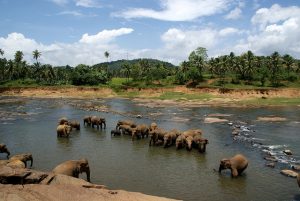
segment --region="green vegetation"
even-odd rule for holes
[[[202,100],[207,101],[213,98],[216,98],[216,96],[214,96],[208,93],[194,94],[188,94],[180,92],[166,92],[164,93],[158,97],[158,99],[165,100]]]
[[[241,104],[252,105],[269,106],[271,105],[276,106],[283,106],[281,105],[288,106],[288,105],[291,106],[300,105],[300,99],[298,98],[292,98],[281,97],[277,98],[269,98],[265,99],[259,98],[248,100],[241,101]]]
[[[228,55],[224,55],[214,58],[208,58],[206,48],[200,47],[190,53],[188,60],[182,62],[179,66],[175,66],[167,62],[151,59],[122,60],[109,62],[110,52],[104,52],[107,62],[102,63],[91,66],[80,64],[74,67],[68,66],[54,66],[47,64],[42,64],[38,61],[43,54],[37,50],[32,52],[32,57],[35,62],[34,64],[29,64],[23,59],[24,55],[22,51],[16,51],[15,56],[13,60],[6,60],[4,51],[0,48],[0,86],[58,86],[65,85],[88,86],[106,86],[110,87],[116,91],[121,91],[128,88],[146,88],[169,87],[176,85],[185,85],[188,87],[211,87],[239,89],[249,89],[277,87],[300,87],[300,61],[287,54],[282,56],[277,51],[268,56],[256,56],[250,50],[238,57],[232,52]],[[178,96],[168,94],[164,96]]]

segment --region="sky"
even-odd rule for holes
[[[158,0],[12,0],[0,0],[0,49],[5,51],[3,57],[13,60],[15,52],[19,50],[24,53],[24,59],[29,63],[33,63],[32,51],[37,50],[41,52],[40,62],[57,66],[67,65],[74,66],[81,64],[91,65],[102,62],[123,59],[150,58],[163,60],[177,65],[188,59],[188,55],[198,47],[206,47],[209,58],[234,52],[237,56],[249,50],[258,55],[269,55],[275,51],[283,55],[289,54],[296,58],[300,59],[300,1],[296,0]],[[110,53],[108,60],[104,55],[105,50]]]

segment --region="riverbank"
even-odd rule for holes
[[[44,98],[85,98],[89,99],[121,97],[126,98],[131,98],[144,103],[158,103],[192,105],[202,105],[249,106],[285,106],[287,105],[300,106],[300,89],[294,88],[255,89],[228,89],[222,90],[218,88],[188,88],[184,86],[180,86],[165,88],[148,88],[144,89],[134,88],[128,88],[117,92],[109,88],[103,87],[77,87],[73,86],[69,87],[52,87],[4,87],[0,88],[0,95],[5,96],[18,96]]]

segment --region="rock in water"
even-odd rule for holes
[[[291,150],[283,150],[283,154],[284,153],[287,155],[292,155],[292,154]]]
[[[287,176],[295,178],[297,177],[298,173],[292,170],[284,169],[283,171],[282,169],[280,173]]]

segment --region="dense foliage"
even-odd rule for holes
[[[200,47],[190,53],[187,61],[183,61],[178,68],[170,63],[152,59],[119,60],[117,61],[108,62],[110,54],[106,51],[103,55],[107,58],[107,62],[102,63],[91,66],[81,64],[74,67],[68,66],[52,66],[48,64],[42,64],[38,61],[42,54],[37,50],[33,51],[32,55],[35,63],[31,65],[24,61],[22,51],[17,51],[13,60],[7,60],[4,55],[4,51],[0,49],[0,83],[2,84],[16,80],[20,81],[25,85],[35,84],[42,85],[95,85],[106,84],[114,77],[122,77],[127,81],[123,84],[134,86],[141,86],[140,83],[144,83],[144,86],[149,86],[155,84],[185,84],[189,86],[195,86],[203,84],[208,80],[214,80],[213,85],[224,87],[225,84],[239,85],[244,84],[258,86],[269,86],[276,87],[299,80],[300,72],[300,61],[287,54],[282,56],[277,51],[269,56],[257,56],[250,51],[238,56],[232,52],[228,55],[224,55],[214,58],[208,58],[206,48]]]

